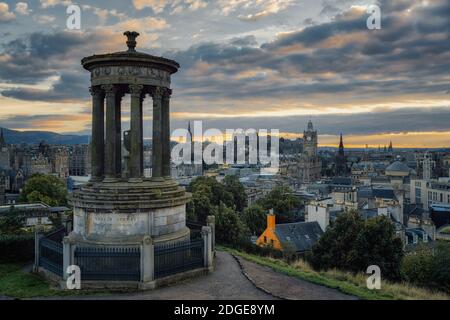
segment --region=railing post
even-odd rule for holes
[[[208,216],[207,217],[207,226],[211,227],[212,247],[212,250],[215,257],[215,217],[214,215],[210,215]]]
[[[141,249],[141,282],[146,283],[150,283],[154,281],[154,246],[152,238],[149,236],[145,236],[142,242]]]
[[[66,271],[67,271],[68,267],[73,264],[73,253],[72,251],[70,238],[67,236],[63,238],[63,272],[62,279],[67,280],[69,276]]]
[[[65,213],[63,213],[61,217],[61,221],[62,227],[63,225],[65,229],[67,234],[69,234],[72,230],[72,222],[68,215]]]
[[[35,229],[35,250],[33,271],[38,273],[39,269],[39,267],[40,261],[39,263],[40,255],[40,242],[41,240],[44,236],[42,232],[43,232],[43,230],[41,226],[36,226]]]
[[[210,271],[212,271],[213,265],[212,244],[212,236],[211,227],[207,226],[203,226],[202,229],[202,235],[204,243],[204,267],[206,268]]]

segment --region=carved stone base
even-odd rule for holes
[[[72,194],[70,201],[74,208],[74,228],[72,236],[78,242],[88,242],[94,244],[129,244],[141,242],[143,237],[149,235],[157,242],[162,241],[179,241],[189,238],[189,230],[186,226],[186,204],[191,195],[187,193],[172,180],[167,180],[163,182],[157,182],[146,180],[141,182],[89,183]]]

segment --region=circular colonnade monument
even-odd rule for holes
[[[95,245],[132,245],[141,243],[144,237],[151,236],[155,244],[188,240],[191,232],[186,226],[186,204],[191,196],[171,178],[170,143],[170,119],[171,75],[178,71],[179,64],[175,61],[135,51],[137,32],[126,31],[128,51],[90,56],[82,59],[82,66],[91,73],[92,117],[92,177],[89,183],[74,192],[70,199],[74,213],[73,231],[70,235],[71,241],[78,244]],[[143,100],[150,96],[153,101],[152,178],[144,178],[143,157]],[[121,100],[126,93],[131,95],[130,130],[125,132],[123,142],[128,153],[124,166],[122,162]]]

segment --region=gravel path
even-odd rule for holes
[[[343,293],[338,290],[318,285],[273,271],[271,268],[259,265],[248,261],[240,257],[236,257],[244,273],[247,277],[254,285],[263,290],[270,293],[275,296],[283,299],[296,300],[353,300],[358,298]]]

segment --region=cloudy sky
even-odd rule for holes
[[[256,128],[278,129],[286,136],[296,138],[304,129],[309,118],[320,132],[320,145],[337,145],[339,132],[344,133],[347,146],[386,145],[391,139],[395,146],[422,147],[450,147],[450,3],[446,0],[117,0],[79,1],[55,0],[0,1],[0,126],[20,130],[47,130],[64,133],[90,133],[90,118],[89,75],[80,67],[80,60],[87,55],[125,50],[124,30],[135,30],[141,33],[137,50],[177,60],[183,68],[173,77],[172,128],[186,127],[187,121],[204,120],[204,127],[225,128]],[[81,31],[66,30],[67,6],[72,3],[81,6]],[[377,4],[381,10],[381,30],[368,30],[366,23],[368,17],[367,6]],[[145,107],[145,134],[150,137],[151,101],[147,101]],[[123,117],[127,129],[129,103],[126,98]]]

